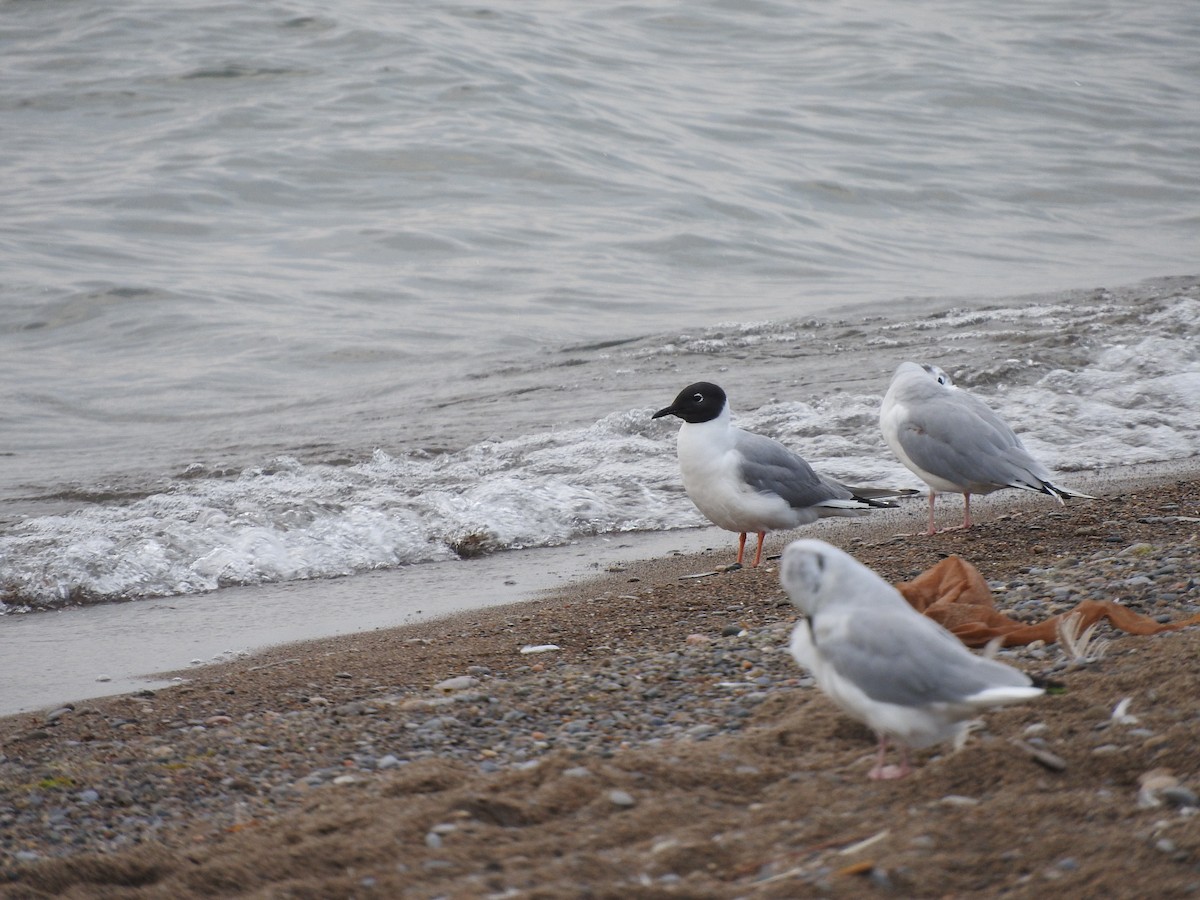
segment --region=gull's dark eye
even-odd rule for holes
[[[944,373],[937,377],[938,384],[945,385],[947,382],[947,378]]]
[[[695,402],[699,403],[703,402],[704,398],[703,394],[699,393],[695,393],[692,398]]]

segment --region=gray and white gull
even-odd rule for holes
[[[877,509],[897,506],[885,499],[917,492],[903,489],[849,487],[814,471],[805,460],[774,439],[734,427],[726,394],[718,385],[699,381],[683,389],[671,405],[655,412],[652,419],[671,415],[683,420],[676,443],[684,489],[701,513],[719,527],[739,534],[737,565],[742,564],[747,533],[757,533],[757,548],[753,565],[760,564],[765,536],[769,531],[791,529],[830,516],[863,516]]]
[[[894,587],[845,552],[820,540],[793,541],[782,553],[780,580],[790,599],[804,616],[794,630],[789,649],[799,664],[811,671],[820,689],[846,712],[874,730],[879,740],[878,758],[868,777],[875,779],[902,778],[910,772],[909,749],[926,747],[953,738],[956,743],[964,739],[974,716],[989,707],[1029,700],[1044,693],[1025,673],[992,659],[976,655],[941,625],[915,611]],[[888,740],[900,745],[900,766],[884,765]]]
[[[933,365],[902,362],[897,368],[881,405],[880,427],[887,444],[903,464],[929,485],[929,535],[936,533],[934,506],[937,491],[962,493],[965,499],[963,529],[971,529],[970,500],[972,494],[985,494],[1008,487],[1048,494],[1062,504],[1065,498],[1097,499],[1053,482],[1049,471],[1027,451],[1018,437],[996,413],[975,396],[955,386],[945,371]]]

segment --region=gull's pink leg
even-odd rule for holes
[[[757,549],[755,558],[753,563],[753,567],[757,567],[761,561],[764,541],[766,532],[761,531],[757,533]]]
[[[900,766],[890,766],[884,765],[887,744],[886,737],[879,735],[879,748],[876,766],[868,773],[868,777],[873,780],[893,780],[905,777],[912,771],[909,762],[907,746],[900,744],[901,762]]]
[[[963,530],[972,528],[972,523],[970,515],[970,492],[963,494],[964,498],[965,510],[964,515]]]
[[[934,535],[936,532],[934,509],[936,492],[930,488],[928,501],[929,507],[929,522],[927,535]]]
[[[736,564],[740,566],[742,564],[747,534],[743,532],[739,534],[738,549]]]

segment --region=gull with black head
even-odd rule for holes
[[[910,490],[850,487],[815,472],[803,458],[771,438],[734,427],[726,394],[718,385],[699,381],[683,389],[671,405],[655,412],[652,419],[671,415],[683,420],[676,443],[684,488],[700,512],[719,527],[739,534],[737,565],[742,563],[748,533],[757,533],[757,548],[753,565],[759,565],[767,532],[790,529],[830,516],[863,516],[874,510],[898,505],[883,499],[917,492]]]

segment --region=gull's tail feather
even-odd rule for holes
[[[1041,493],[1051,496],[1061,505],[1065,505],[1063,500],[1070,499],[1081,499],[1094,500],[1101,499],[1074,489],[1061,486],[1047,480],[1040,480],[1030,483],[1016,480],[1008,486],[1034,492]]]
[[[853,499],[872,507],[879,508],[898,508],[898,503],[889,502],[889,498],[896,498],[916,495],[922,492],[915,489],[903,489],[853,486],[842,485],[853,494]]]

